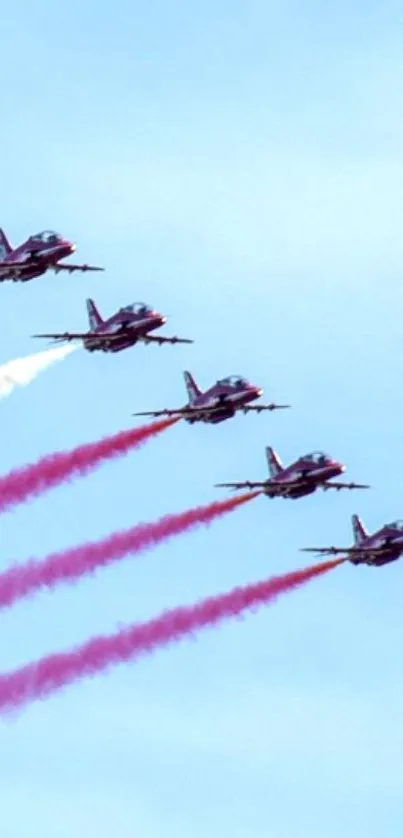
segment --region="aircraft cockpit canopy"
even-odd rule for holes
[[[34,235],[30,238],[34,242],[44,244],[55,244],[60,242],[61,238],[59,234],[53,231],[44,231]]]
[[[134,303],[121,308],[121,312],[124,313],[133,314],[137,315],[144,316],[152,312],[152,308],[144,303],[138,302],[139,303]]]
[[[247,380],[241,376],[237,375],[232,375],[218,381],[217,383],[220,385],[228,386],[236,388],[240,388],[250,386]]]
[[[395,529],[399,531],[403,532],[403,520],[397,520],[389,524],[389,528]]]
[[[315,451],[317,452],[313,452],[305,458],[307,461],[319,466],[327,464],[331,458],[326,453],[319,451]]]

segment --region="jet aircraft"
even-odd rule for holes
[[[76,251],[76,245],[53,231],[45,231],[31,236],[23,243],[13,250],[3,230],[0,228],[0,281],[10,280],[24,282],[42,275],[51,269],[57,273],[61,271],[73,272],[100,271],[105,270],[100,267],[96,267],[85,264],[81,265],[65,263],[61,263],[60,260],[69,256]]]
[[[279,497],[295,499],[311,494],[320,488],[326,490],[331,489],[342,490],[340,489],[370,488],[365,484],[361,484],[350,482],[333,482],[332,478],[336,477],[345,472],[346,467],[323,452],[314,452],[304,455],[287,467],[284,467],[278,455],[269,445],[266,449],[266,456],[270,478],[264,481],[248,481],[216,484],[216,486],[236,489],[247,488],[253,490],[261,487],[263,494],[270,498]]]
[[[91,298],[86,300],[90,330],[86,332],[76,332],[50,333],[34,335],[35,338],[50,338],[57,342],[68,342],[74,340],[82,340],[84,348],[88,351],[118,352],[134,345],[139,342],[163,344],[170,343],[193,343],[192,340],[181,338],[150,335],[151,331],[160,328],[168,319],[144,303],[135,303],[121,308],[107,320],[103,320],[95,303]]]
[[[184,419],[191,424],[198,421],[214,424],[224,421],[232,417],[239,411],[246,413],[251,411],[260,412],[266,410],[284,409],[291,406],[274,404],[262,405],[251,405],[250,402],[255,400],[263,394],[263,390],[239,375],[233,375],[218,381],[207,390],[203,392],[197,384],[192,374],[187,371],[183,372],[189,402],[183,408],[143,412],[132,414],[138,416],[177,416]]]
[[[384,526],[371,535],[367,531],[360,517],[355,514],[351,517],[354,537],[354,546],[345,548],[338,547],[316,548],[300,548],[306,552],[313,552],[324,555],[334,555],[343,554],[347,560],[356,565],[365,564],[372,566],[380,566],[398,559],[403,554],[403,520],[397,520]]]

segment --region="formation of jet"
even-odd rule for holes
[[[246,481],[230,483],[220,483],[215,486],[236,489],[261,489],[263,494],[270,498],[278,497],[296,499],[313,493],[320,488],[324,490],[359,489],[370,488],[365,484],[350,482],[333,481],[334,478],[339,476],[346,471],[346,466],[321,451],[303,455],[289,466],[284,467],[278,455],[269,445],[266,449],[266,456],[270,478],[264,481]]]
[[[66,342],[81,340],[86,351],[119,352],[141,342],[158,344],[193,343],[190,339],[152,334],[167,322],[166,317],[145,303],[136,303],[122,307],[108,319],[103,319],[94,301],[86,299],[89,327],[85,332],[57,332],[34,335],[35,338],[48,338],[55,342]],[[314,452],[303,455],[289,465],[284,466],[275,450],[268,445],[265,450],[270,477],[261,481],[246,480],[215,485],[235,489],[259,490],[269,498],[278,497],[296,499],[309,495],[320,489],[367,489],[369,485],[337,480],[346,470],[346,466],[323,452]],[[189,371],[183,373],[189,402],[180,408],[141,412],[132,415],[139,416],[176,416],[191,424],[198,422],[217,424],[233,417],[238,413],[270,411],[291,407],[283,404],[254,404],[263,394],[263,390],[243,377],[234,375],[219,380],[207,390],[202,391]],[[0,228],[0,281],[26,282],[42,275],[51,270],[55,272],[103,271],[103,268],[85,264],[76,264],[62,261],[76,252],[76,245],[54,231],[46,231],[32,235],[16,249],[12,247],[4,231]],[[370,536],[360,517],[354,513],[352,520],[354,543],[351,547],[306,547],[303,551],[332,556],[340,555],[352,563],[379,566],[395,561],[403,554],[403,520],[386,524]]]
[[[263,390],[240,376],[235,375],[219,380],[207,390],[203,392],[197,384],[191,372],[184,371],[184,378],[189,400],[187,404],[181,408],[142,412],[133,414],[137,416],[177,416],[182,418],[190,424],[199,421],[212,424],[216,424],[233,417],[239,411],[245,413],[253,411],[259,412],[267,410],[284,409],[290,407],[289,405],[265,404],[253,405],[249,403],[263,395]]]
[[[84,348],[90,352],[99,351],[115,353],[128,348],[140,342],[145,343],[167,344],[184,343],[188,344],[194,341],[185,338],[158,336],[149,334],[166,323],[167,318],[151,307],[143,303],[136,303],[121,308],[106,321],[102,318],[96,305],[92,299],[86,300],[89,323],[89,332],[71,332],[42,334],[34,335],[35,338],[50,338],[57,342],[68,342],[74,340],[82,340]]]
[[[373,566],[380,566],[397,560],[403,553],[403,521],[399,520],[386,524],[372,535],[368,533],[360,517],[356,513],[352,517],[352,523],[354,539],[354,545],[346,548],[339,547],[315,548],[300,548],[306,552],[314,552],[319,555],[342,555],[354,565],[365,564]]]
[[[91,266],[86,264],[80,265],[65,263],[59,261],[75,253],[76,245],[53,231],[46,231],[30,236],[24,243],[13,249],[4,231],[0,229],[0,281],[10,280],[23,282],[31,280],[44,274],[50,269],[57,273],[61,271],[73,272],[102,271],[104,268]]]

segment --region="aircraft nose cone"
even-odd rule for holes
[[[263,389],[261,388],[254,388],[256,393],[257,397],[259,397],[263,395]]]
[[[167,317],[163,316],[161,316],[160,315],[159,320],[162,326],[163,325],[167,322]]]
[[[343,473],[346,471],[346,466],[342,464],[339,464],[340,472]]]
[[[74,243],[70,243],[70,249],[73,254],[75,252],[77,248],[76,249],[76,244]]]

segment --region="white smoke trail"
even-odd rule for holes
[[[17,386],[24,386],[31,382],[39,373],[45,370],[54,363],[65,358],[78,348],[78,345],[68,345],[46,350],[27,356],[10,361],[0,366],[0,399],[8,396]]]

